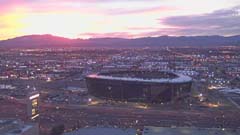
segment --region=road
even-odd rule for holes
[[[58,105],[42,103],[40,107],[40,118],[39,120],[41,128],[41,134],[47,135],[52,127],[58,124],[64,123],[67,131],[87,126],[109,126],[126,127],[143,128],[143,126],[184,126],[205,127],[209,128],[213,127],[236,128],[240,128],[240,118],[235,116],[239,116],[240,112],[233,110],[226,110],[222,111],[218,110],[208,110],[210,109],[202,110],[169,110],[147,109],[143,109],[126,107],[104,106],[73,105]],[[23,119],[26,107],[26,105],[22,101],[17,103],[15,99],[9,98],[14,101],[0,100],[0,117],[12,117],[19,118]]]

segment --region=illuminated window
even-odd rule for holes
[[[35,115],[36,113],[36,109],[32,109],[32,115]]]
[[[39,100],[35,99],[33,100],[32,101],[32,106],[35,107],[38,105],[38,101]]]

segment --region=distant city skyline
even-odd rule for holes
[[[137,0],[82,0],[75,1],[71,0],[0,0],[0,40],[8,39],[19,36],[37,34],[49,34],[71,38],[91,38],[112,37],[131,38],[151,36],[159,36],[163,35],[178,36],[183,35],[187,36],[202,35],[221,35],[225,36],[238,35],[240,34],[240,28],[239,24],[240,20],[240,0],[203,0],[199,1],[191,0]]]

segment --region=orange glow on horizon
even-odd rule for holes
[[[86,1],[69,1],[65,0],[57,1],[42,1],[38,0],[30,1],[18,0],[20,1],[0,1],[0,40],[11,38],[18,36],[37,34],[50,34],[70,38],[89,38],[96,37],[113,36],[129,38],[135,37],[169,35],[178,35],[182,33],[178,33],[179,28],[162,22],[162,19],[173,16],[196,15],[208,14],[221,9],[233,7],[240,4],[240,3],[235,0],[211,0],[213,1],[206,0],[198,1],[186,0],[186,2],[182,2],[182,0],[156,1],[101,1],[95,0],[90,2]]]

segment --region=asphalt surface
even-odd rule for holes
[[[66,131],[70,131],[76,129],[88,126],[113,126],[125,128],[133,127],[134,128],[143,128],[143,126],[161,126],[166,127],[177,126],[181,127],[185,126],[202,127],[210,128],[214,127],[221,128],[240,128],[240,123],[239,112],[235,110],[208,110],[210,109],[202,110],[168,110],[146,109],[140,109],[127,107],[101,106],[75,105],[63,105],[45,104],[41,104],[40,118],[37,120],[40,124],[40,128],[41,134],[47,135],[50,131],[53,126],[60,124],[64,124]],[[0,99],[0,118],[19,118],[25,120],[27,119],[26,114],[26,104],[24,104],[24,101],[18,101],[15,99],[10,98]]]

